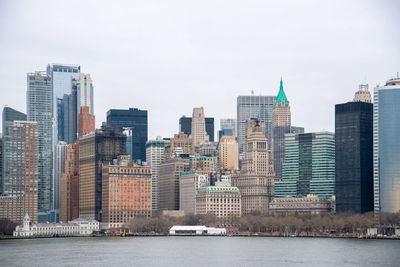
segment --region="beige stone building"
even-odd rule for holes
[[[169,146],[165,146],[168,150],[168,157],[173,157],[177,155],[178,154],[187,154],[191,155],[195,153],[194,152],[193,142],[191,138],[189,138],[189,136],[182,132],[178,132],[180,133],[174,135],[174,137],[170,139],[170,141]]]
[[[242,213],[241,200],[241,193],[237,187],[223,186],[206,186],[199,189],[196,196],[196,214],[215,214],[216,218],[221,218],[240,217]]]
[[[356,102],[363,102],[372,103],[372,98],[370,93],[368,89],[368,84],[361,84],[359,87],[359,89],[355,94],[353,101]]]
[[[279,180],[274,174],[272,153],[268,149],[268,140],[265,136],[265,124],[263,121],[256,119],[252,119],[248,121],[246,141],[245,153],[242,165],[241,174],[232,176],[232,185],[239,188],[242,198],[242,213],[247,214],[255,211],[264,212],[268,212],[268,205],[274,194],[274,183]]]
[[[203,106],[199,108],[194,108],[193,111],[192,118],[191,137],[193,140],[193,145],[198,146],[209,141],[209,137],[206,132],[205,118]]]
[[[238,149],[239,151],[238,143],[236,140],[235,136],[222,136],[222,137],[219,143],[219,166],[224,170],[238,170],[239,168],[239,158]]]
[[[190,158],[190,169],[202,174],[207,174],[213,173],[217,171],[217,159],[216,157],[198,156],[194,156]]]

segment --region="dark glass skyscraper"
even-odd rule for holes
[[[335,105],[335,151],[336,185],[336,208],[337,212],[344,212],[348,211],[352,212],[361,213],[373,210],[373,112],[373,104],[364,102],[348,102],[350,103],[339,104]]]
[[[148,114],[147,110],[140,110],[136,108],[131,108],[127,110],[117,109],[110,109],[107,113],[107,125],[111,126],[115,126],[128,127],[132,128],[132,159],[133,161],[137,160],[146,161],[146,152],[145,145],[147,141],[148,135]]]
[[[180,131],[185,133],[186,135],[190,135],[191,133],[192,121],[192,117],[190,117],[182,116],[179,120],[179,127]],[[214,118],[212,117],[206,117],[205,120],[206,132],[209,137],[209,141],[212,142],[214,142]]]

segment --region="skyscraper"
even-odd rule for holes
[[[58,117],[58,110],[57,99],[63,99],[64,95],[71,95],[73,86],[73,79],[78,80],[80,73],[80,66],[76,65],[58,64],[47,64],[47,75],[51,78],[52,101],[52,112],[55,122],[53,129],[53,152],[58,140],[62,141],[66,140],[61,140],[61,136],[58,132],[59,126]]]
[[[325,198],[331,198],[335,193],[335,134],[330,132],[325,132],[290,134],[285,134],[285,158],[282,170],[282,181],[275,183],[275,198],[289,197],[306,196],[308,194],[315,194]]]
[[[78,103],[77,108],[77,112],[79,112],[80,108],[81,107],[85,106],[89,107],[89,111],[91,115],[94,115],[94,97],[93,86],[93,82],[89,74],[80,73],[79,75],[79,79],[74,81],[76,81],[77,91],[77,101]]]
[[[190,137],[182,132],[177,133],[179,134],[174,134],[174,137],[170,139],[169,151],[168,152],[169,157],[172,157],[177,154],[187,154],[191,155],[194,154],[194,148],[193,141]]]
[[[235,137],[233,136],[222,136],[222,137],[219,143],[219,166],[224,170],[238,170],[239,168],[238,146],[238,144]]]
[[[3,146],[2,150],[3,156],[3,158],[8,157],[7,153],[8,153],[9,149],[10,141],[9,141],[11,137],[9,136],[8,127],[12,126],[15,120],[20,121],[25,121],[27,120],[27,116],[23,113],[13,109],[9,107],[5,107],[3,108],[2,117],[2,124]],[[4,166],[5,162],[4,160],[1,166],[3,170],[0,174],[0,193],[3,192],[3,180],[6,179],[6,175],[4,172],[6,166]]]
[[[121,127],[109,126],[103,125],[102,128],[87,134],[79,138],[79,195],[79,209],[80,217],[89,217],[101,221],[102,179],[102,164],[107,164],[112,162],[117,156],[125,154],[126,138],[122,131]]]
[[[53,112],[52,91],[52,86],[51,77],[44,72],[27,73],[27,117],[28,121],[36,121],[38,124],[38,130],[39,134],[38,139],[39,161],[39,168],[38,203],[38,212],[44,212],[48,211],[52,208],[53,196],[53,138],[52,131],[53,127],[52,116]]]
[[[237,136],[237,129],[236,131],[237,124],[236,119],[230,118],[226,118],[228,119],[220,119],[220,130],[231,130],[233,136]]]
[[[58,140],[64,141],[68,144],[74,143],[77,139],[77,115],[76,111],[77,103],[76,92],[73,88],[73,93],[69,94],[64,94],[63,99],[57,98],[57,113],[58,119],[57,117],[58,131],[57,129],[58,135]]]
[[[274,168],[276,175],[280,177],[282,172],[282,164],[284,157],[284,135],[291,132],[291,115],[289,102],[285,94],[283,87],[283,82],[281,78],[279,91],[272,111],[272,141],[271,139],[274,159]]]
[[[149,140],[146,144],[146,159],[152,171],[152,205],[153,213],[156,213],[157,209],[158,189],[157,187],[158,183],[158,179],[160,171],[160,165],[165,159],[165,147],[168,142],[164,140],[160,137],[158,137],[154,140]]]
[[[64,222],[71,221],[79,217],[79,143],[77,142],[68,146],[66,159],[65,164],[65,172],[62,174],[61,179],[60,208],[60,220]]]
[[[242,153],[245,151],[245,145],[247,125],[248,120],[252,118],[259,118],[265,122],[266,128],[266,136],[269,140],[268,147],[271,151],[272,129],[272,111],[276,97],[274,96],[259,96],[251,95],[249,96],[238,96],[237,101],[237,128],[238,134],[239,152]]]
[[[185,158],[175,157],[176,158],[167,159],[160,164],[160,171],[158,179],[158,212],[160,213],[165,210],[179,210],[179,178],[181,173],[189,170],[190,167],[189,158]]]
[[[117,109],[110,109],[107,113],[107,125],[113,126],[130,127],[132,128],[132,161],[140,160],[145,162],[146,158],[146,152],[145,145],[147,141],[148,135],[148,115],[147,110],[140,110],[136,108],[131,108],[127,110]]]
[[[398,212],[400,209],[400,144],[399,140],[400,124],[400,78],[395,78],[387,81],[385,86],[379,86],[374,89],[374,116],[373,120],[374,160],[374,210],[385,212]]]
[[[14,205],[11,218],[18,222],[22,221],[22,215],[28,213],[32,218],[36,219],[38,207],[38,174],[39,176],[38,165],[39,154],[38,147],[38,126],[37,122],[23,121],[14,121],[12,125],[7,126],[8,143],[4,159],[4,172],[5,176],[4,183],[4,193],[12,202],[17,201],[16,205]]]
[[[95,131],[95,116],[90,114],[89,111],[89,107],[83,106],[81,107],[80,108],[80,112],[78,116],[78,135],[79,137],[85,134],[90,132]]]
[[[359,89],[355,94],[353,101],[356,102],[361,102],[372,103],[372,100],[371,95],[368,89],[368,84],[361,84],[359,87]]]
[[[198,146],[209,141],[209,138],[206,132],[205,125],[205,118],[203,106],[199,108],[194,108],[193,111],[192,118],[191,137],[195,146]]]
[[[267,212],[269,203],[274,195],[274,183],[279,180],[274,174],[272,153],[268,148],[268,140],[266,137],[266,127],[265,122],[259,119],[248,120],[246,137],[245,152],[240,175],[232,177],[232,185],[238,187],[242,196],[242,213],[247,214],[254,211]]]
[[[182,116],[179,120],[179,127],[180,131],[186,134],[186,135],[190,136],[192,131],[192,117],[190,117]],[[214,118],[212,117],[207,117],[206,116],[205,121],[206,132],[209,137],[209,141],[212,142],[214,142]]]
[[[53,209],[60,209],[60,205],[61,183],[61,179],[62,175],[65,171],[65,162],[67,158],[68,143],[67,145],[67,143],[63,141],[59,141],[56,146],[55,153],[55,164],[54,168],[55,172],[54,174],[53,191],[54,192],[53,197],[54,195],[53,202]]]
[[[366,98],[362,98],[355,102],[351,102],[335,105],[335,143],[336,207],[336,212],[347,212],[347,211],[359,213],[367,212],[373,210],[373,117],[373,104]],[[355,100],[357,100],[357,95],[360,91],[356,93]],[[367,88],[361,92],[367,92]]]

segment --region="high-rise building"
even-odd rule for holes
[[[147,110],[140,110],[136,108],[131,108],[127,110],[117,109],[110,109],[107,113],[107,125],[111,126],[130,127],[132,128],[132,161],[138,161],[136,160],[145,161],[146,159],[146,154],[145,145],[147,141],[148,135],[148,115]]]
[[[89,107],[85,106],[81,107],[80,108],[80,112],[78,116],[78,135],[79,137],[90,132],[95,131],[95,116],[89,113]]]
[[[233,136],[237,136],[237,130],[236,132],[237,123],[236,119],[230,118],[226,118],[228,119],[220,119],[220,130],[231,130]]]
[[[282,163],[284,156],[284,136],[286,133],[290,133],[291,119],[291,115],[289,102],[285,94],[283,87],[282,77],[280,83],[280,88],[275,102],[272,111],[272,139],[270,140],[272,143],[272,148],[274,159],[274,169],[277,176],[281,176]]]
[[[166,160],[160,164],[160,171],[158,179],[158,211],[160,215],[164,210],[179,210],[179,178],[181,173],[190,170],[189,158],[174,157]]]
[[[273,147],[274,165],[274,169],[277,177],[282,177],[282,165],[284,160],[285,146],[285,135],[288,133],[304,133],[304,128],[302,127],[290,126],[278,126],[273,128]]]
[[[218,150],[218,143],[216,142],[208,142],[199,146],[198,150],[198,154],[201,156],[214,157],[216,157],[218,153],[217,148]]]
[[[196,195],[198,191],[201,187],[210,185],[210,180],[208,175],[200,173],[195,170],[191,170],[193,171],[181,172],[179,180],[179,206],[180,210],[184,211],[185,215],[195,214],[196,206]]]
[[[374,151],[374,210],[385,212],[398,212],[400,209],[400,144],[398,136],[400,129],[400,78],[395,78],[387,81],[384,86],[379,86],[374,89],[374,108],[373,129]]]
[[[73,86],[73,79],[78,80],[80,73],[80,66],[76,65],[58,64],[47,64],[47,74],[51,80],[52,102],[52,114],[54,118],[55,122],[53,129],[53,150],[59,140],[62,141],[67,141],[61,139],[62,134],[58,133],[58,129],[63,127],[58,124],[63,122],[58,121],[59,118],[58,113],[58,99],[63,99],[64,95],[71,95]],[[70,121],[71,125],[74,122]],[[77,108],[77,105],[74,107]]]
[[[266,128],[266,136],[268,139],[270,141],[272,140],[272,111],[276,97],[274,96],[259,96],[251,95],[249,96],[238,96],[237,101],[237,128],[238,134],[239,152],[242,153],[245,151],[246,134],[247,126],[247,122],[252,118],[259,118],[265,122]],[[271,142],[269,142],[269,148],[271,151]]]
[[[4,172],[5,176],[3,188],[4,193],[8,198],[7,202],[11,203],[9,207],[16,210],[7,212],[11,219],[17,222],[21,222],[23,214],[27,213],[36,220],[38,205],[38,174],[39,176],[38,165],[39,154],[38,147],[38,126],[37,122],[23,121],[14,121],[12,126],[7,126],[8,145],[5,152],[4,163]],[[1,213],[0,217],[4,217]]]
[[[3,136],[2,153],[4,158],[7,157],[7,154],[9,150],[10,140],[9,142],[10,138],[8,131],[8,127],[12,126],[15,120],[20,121],[25,121],[27,120],[27,116],[23,113],[13,109],[9,107],[5,107],[3,108],[2,117],[2,138]],[[5,165],[5,161],[4,160],[1,167],[3,170],[0,174],[0,193],[4,192],[3,191],[3,180],[7,178],[6,177],[4,172],[5,168],[4,163]]]
[[[250,174],[268,176],[274,176],[273,163],[273,159],[271,151],[268,148],[268,140],[265,135],[266,129],[266,124],[262,121],[257,119],[253,119],[248,122],[246,141],[246,146],[245,157],[242,164],[242,172]]]
[[[232,184],[240,189],[241,197],[242,214],[247,214],[254,211],[267,212],[269,203],[274,195],[274,183],[279,180],[274,174],[272,153],[268,148],[268,140],[266,137],[266,126],[265,122],[259,119],[252,119],[248,121],[246,139],[246,148],[242,165],[242,169],[240,175],[234,175],[232,178]]]
[[[239,168],[238,146],[238,144],[235,137],[233,136],[222,136],[222,137],[219,143],[219,167],[225,170],[238,170]]]
[[[53,184],[54,185],[53,192],[54,199],[53,200],[53,208],[56,209],[60,209],[60,205],[61,183],[61,177],[62,175],[65,171],[65,164],[67,157],[68,144],[67,143],[63,141],[59,141],[56,146],[55,153],[54,179]]]
[[[371,95],[368,89],[368,84],[361,84],[359,87],[359,89],[355,94],[353,101],[356,102],[363,102],[372,103],[372,100]]]
[[[179,126],[180,132],[182,132],[189,136],[191,135],[192,129],[192,117],[190,117],[182,116],[179,120]],[[209,138],[210,143],[211,142],[214,142],[214,118],[212,117],[206,117],[205,120],[205,124],[206,132]]]
[[[28,121],[36,121],[38,124],[38,130],[39,134],[38,139],[39,161],[39,170],[38,201],[38,211],[41,212],[51,211],[53,199],[53,149],[55,144],[53,142],[53,120],[52,81],[50,76],[44,72],[27,73],[27,117]]]
[[[81,107],[85,107],[83,106],[89,107],[89,113],[94,116],[94,100],[93,83],[90,74],[79,73],[79,78],[75,81],[77,88],[77,112],[79,112],[80,108]]]
[[[158,189],[157,187],[158,183],[158,179],[160,171],[160,165],[165,159],[165,147],[168,142],[160,137],[158,137],[154,140],[149,140],[146,144],[146,158],[147,162],[151,168],[152,172],[152,205],[153,213],[156,213],[157,209],[157,205]]]
[[[61,179],[60,208],[60,220],[64,222],[71,221],[79,217],[79,142],[73,143],[75,144],[68,145],[67,154],[65,164],[65,172],[62,174]]]
[[[336,208],[336,212],[350,212],[363,213],[373,210],[373,115],[373,104],[364,98],[356,102],[351,102],[335,105],[335,144]]]
[[[126,138],[120,127],[116,127],[103,125],[102,128],[87,134],[79,138],[79,211],[80,217],[85,217],[94,218],[99,221],[101,221],[102,180],[102,164],[111,163],[117,156],[125,154]]]
[[[191,137],[195,146],[198,146],[205,143],[209,141],[209,138],[206,132],[205,125],[205,118],[203,106],[199,108],[193,108],[192,121],[191,133]]]
[[[72,89],[73,93],[69,94],[64,94],[63,98],[57,98],[57,113],[58,119],[57,117],[58,131],[57,129],[58,135],[58,140],[66,141],[68,145],[75,142],[77,138],[77,115],[76,111],[77,103],[76,89]]]
[[[331,198],[335,193],[335,134],[330,132],[324,132],[289,134],[285,134],[285,158],[282,171],[282,181],[275,183],[275,198],[306,196],[309,194],[314,194],[326,198]]]
[[[219,139],[218,138],[219,142],[223,136],[234,136],[232,129],[226,129],[222,130],[219,130],[218,133],[218,137]]]
[[[217,158],[215,157],[201,156],[192,156],[194,157],[190,157],[190,169],[192,170],[196,170],[201,174],[206,174],[208,175],[217,171]]]
[[[174,134],[174,137],[170,139],[170,143],[169,152],[168,150],[169,157],[171,157],[178,154],[187,154],[191,155],[194,154],[194,148],[192,139],[187,135],[182,132],[177,133],[179,134]]]
[[[102,229],[120,228],[127,223],[133,218],[138,217],[150,217],[152,214],[152,194],[151,171],[150,167],[138,165],[130,161],[130,155],[121,155],[111,164],[103,165],[102,172]]]

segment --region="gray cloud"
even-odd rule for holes
[[[399,22],[397,1],[117,1],[1,1],[0,6],[0,80],[1,104],[25,111],[26,73],[35,70],[44,70],[47,63],[80,64],[83,72],[91,74],[95,87],[95,110],[97,127],[104,121],[107,109],[135,107],[149,110],[149,138],[159,135],[167,137],[178,131],[178,119],[182,114],[191,115],[193,106],[204,106],[206,116],[214,116],[219,124],[219,118],[236,117],[236,97],[254,90],[256,94],[274,95],[278,92],[280,75],[283,75],[285,90],[292,107],[293,124],[305,127],[307,131],[334,130],[334,104],[351,100],[358,84],[366,80],[370,85],[370,91],[378,83],[382,83],[400,70],[400,37],[397,33]]]

